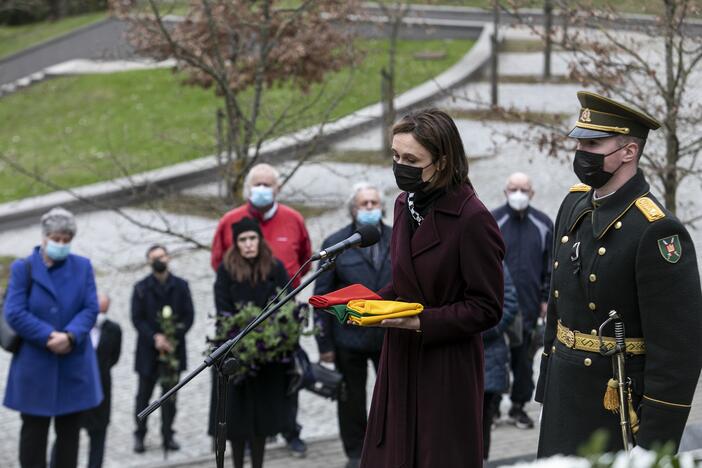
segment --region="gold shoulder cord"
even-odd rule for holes
[[[649,198],[644,196],[636,200],[635,204],[639,210],[640,210],[649,222],[652,222],[665,217],[665,214],[658,205]]]
[[[585,184],[580,183],[574,185],[570,187],[569,192],[587,192],[591,190],[591,187]]]

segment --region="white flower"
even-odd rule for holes
[[[500,468],[510,466],[513,468],[562,468],[566,467],[571,468],[591,468],[591,465],[588,460],[581,458],[571,457],[555,456],[550,458],[544,459],[529,463],[519,463],[515,465],[500,465]]]
[[[168,319],[172,316],[173,312],[171,306],[169,305],[165,305],[162,310],[161,314],[163,319]]]

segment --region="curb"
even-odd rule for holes
[[[129,176],[15,201],[0,204],[0,229],[10,229],[34,224],[40,216],[53,207],[62,206],[77,212],[83,212],[120,206],[140,201],[161,191],[171,192],[211,181],[217,177],[220,170],[216,154],[202,158]],[[473,22],[463,22],[463,27],[472,29],[479,38],[469,52],[454,65],[433,79],[405,92],[396,98],[396,110],[400,113],[425,105],[443,96],[448,91],[462,85],[482,72],[490,57],[490,37],[493,25]],[[262,145],[260,156],[262,161],[286,158],[312,143],[317,143],[321,148],[365,130],[379,123],[382,118],[382,104],[376,103],[331,123],[324,125],[324,135],[316,139],[321,126],[317,125],[266,142]]]

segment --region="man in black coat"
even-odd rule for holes
[[[99,314],[95,325],[90,333],[91,341],[96,350],[101,382],[104,398],[99,406],[84,413],[82,425],[88,432],[90,439],[90,445],[88,461],[88,468],[98,468],[102,466],[107,427],[110,421],[111,405],[111,368],[118,362],[121,351],[122,334],[121,327],[115,322],[108,319],[106,315],[110,305],[110,298],[105,294],[99,294]]]
[[[176,373],[186,370],[186,351],[185,334],[191,328],[194,318],[194,313],[190,290],[187,281],[172,274],[168,269],[169,257],[166,248],[160,245],[154,245],[147,250],[147,261],[153,272],[135,284],[132,299],[131,317],[138,334],[135,361],[135,370],[139,376],[139,380],[135,415],[147,407],[156,383],[160,381],[163,393],[167,392],[175,384],[165,379],[164,365],[158,357],[173,354],[178,361]],[[162,422],[161,427],[164,448],[168,450],[177,450],[181,447],[174,439],[172,426],[176,412],[175,395],[161,407]],[[134,445],[134,452],[141,453],[145,452],[144,439],[147,429],[146,419],[140,422],[137,418]],[[164,333],[161,326],[162,316],[170,316],[176,327],[175,336],[170,339]]]
[[[574,453],[599,429],[608,435],[606,450],[613,451],[624,447],[619,415],[615,413],[620,401],[611,357],[600,354],[599,328],[615,310],[624,325],[626,356],[625,402],[637,450],[651,448],[657,443],[673,442],[677,448],[685,425],[702,364],[698,347],[702,339],[702,297],[695,249],[689,234],[680,221],[649,192],[650,187],[638,165],[649,130],[659,129],[660,123],[642,111],[589,92],[578,92],[581,108],[578,121],[569,136],[578,140],[573,167],[582,184],[572,186],[558,213],[555,230],[552,279],[542,360],[536,398],[543,406],[538,457]],[[614,328],[611,323],[602,330],[605,347],[614,348]]]
[[[340,432],[345,452],[349,459],[347,467],[357,467],[360,459],[367,421],[366,406],[366,383],[368,360],[377,368],[385,330],[378,328],[354,327],[342,324],[330,314],[320,312],[315,316],[322,331],[317,337],[321,361],[334,362],[344,379],[346,391],[338,400],[338,413]],[[372,185],[361,183],[354,186],[349,202],[349,210],[352,220],[350,224],[329,236],[323,243],[323,249],[347,238],[362,224],[370,224],[378,227],[381,233],[381,239],[377,244],[364,248],[346,250],[337,257],[335,268],[316,279],[315,294],[325,294],[358,282],[376,292],[391,281],[391,269],[389,251],[391,228],[382,223],[382,207],[381,192]]]

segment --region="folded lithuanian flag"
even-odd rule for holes
[[[355,324],[364,326],[377,324],[385,319],[407,317],[417,315],[421,313],[423,309],[423,305],[416,303],[412,303],[396,301],[374,300],[368,300],[360,299],[351,301],[347,304],[348,318]]]
[[[346,305],[336,305],[330,306],[320,310],[323,310],[335,316],[340,323],[344,324],[347,322],[348,310]]]
[[[324,295],[315,295],[311,297],[308,302],[316,309],[323,310],[335,316],[340,323],[345,324],[347,320],[348,311],[346,305],[350,301],[360,299],[373,299],[380,300],[381,297],[366,287],[360,284],[353,284],[348,286]]]
[[[323,309],[336,305],[345,305],[350,301],[357,299],[375,299],[379,300],[382,298],[366,287],[360,284],[353,284],[332,292],[322,295],[313,295],[307,302],[315,308]]]

